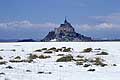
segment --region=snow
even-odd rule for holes
[[[58,41],[55,39],[51,39],[53,40],[49,40],[52,42]]]
[[[4,57],[3,58],[3,60],[0,60],[1,61],[7,61],[8,63],[1,65],[0,66],[0,80],[89,80],[87,79],[94,80],[119,80],[120,78],[120,42],[15,42],[13,43],[0,43],[0,56]],[[56,62],[57,59],[61,57],[62,56],[56,56],[59,54],[66,54],[64,55],[70,54],[74,56],[75,57],[78,55],[83,55],[85,58],[92,59],[96,57],[99,57],[105,60],[105,64],[106,63],[109,65],[104,67],[93,65],[88,67],[84,67],[80,65],[76,65],[76,63],[75,61],[67,62]],[[9,60],[13,60],[16,56],[20,56],[22,59],[26,59],[30,53],[35,54],[43,55],[47,55],[51,56],[51,58],[41,59],[33,59],[35,60],[31,63],[24,62],[14,63],[9,62]],[[69,47],[73,48],[73,51],[71,52],[53,52],[52,54],[48,54],[41,52],[34,52],[35,50],[45,48],[53,48],[51,47],[62,48],[60,47],[65,47],[69,48]],[[94,50],[91,52],[87,53],[83,53],[82,50],[87,48],[91,48]],[[94,55],[100,52],[103,51],[110,53],[107,55]],[[12,69],[5,68],[8,66],[12,66],[14,68]],[[90,71],[86,71],[89,69],[95,69],[95,71],[94,72]],[[101,50],[96,50],[94,49],[99,49],[97,48],[101,48]],[[113,64],[115,64],[118,66],[113,66]],[[30,73],[29,71],[27,72],[26,70],[30,70]],[[14,49],[17,51],[12,51]],[[42,72],[44,73],[39,73],[37,72]],[[63,67],[60,67],[61,66]],[[3,73],[5,74],[2,74]]]

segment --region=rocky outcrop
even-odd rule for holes
[[[64,24],[61,24],[60,27],[54,29],[56,30],[49,32],[47,36],[43,39],[41,41],[45,42],[50,41],[66,41],[64,42],[71,41],[92,41],[91,37],[88,37],[75,32],[75,30],[69,22],[65,19]]]

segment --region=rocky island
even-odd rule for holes
[[[90,37],[85,36],[80,34],[76,32],[72,25],[68,22],[66,18],[65,19],[64,24],[62,24],[57,28],[56,28],[52,31],[50,31],[46,37],[41,40],[42,42],[55,41],[61,42],[65,42],[72,41],[70,42],[77,41],[92,41],[92,38]]]

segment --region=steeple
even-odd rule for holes
[[[64,23],[68,23],[66,17],[65,18]]]

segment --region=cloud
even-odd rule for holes
[[[120,25],[116,24],[108,23],[101,23],[97,24],[91,24],[93,25],[89,24],[76,24],[75,27],[76,31],[79,33],[83,34],[87,36],[89,36],[93,38],[104,39],[102,38],[111,39],[120,39],[120,34],[119,36],[120,32]]]
[[[79,30],[87,32],[90,31],[95,30],[93,31],[100,30],[104,30],[109,29],[109,30],[119,26],[115,25],[114,25],[110,23],[101,23],[99,24],[91,24],[93,25],[89,24],[79,24],[81,25],[76,24],[76,29],[78,26]]]
[[[88,16],[92,19],[94,19],[94,23],[90,24],[89,23],[79,24],[74,24],[73,26],[80,31],[88,32],[94,30],[94,31],[99,30],[99,31],[104,30],[113,30],[120,29],[120,13],[115,13],[105,16]],[[28,28],[35,29],[53,29],[60,26],[59,25],[59,24],[54,23],[50,22],[42,23],[33,23],[27,20],[22,20],[24,21],[15,21],[3,23],[0,23],[0,28],[5,29],[12,29],[16,30],[17,29],[30,29]]]
[[[74,25],[76,29],[77,32],[90,36],[94,37],[95,38],[103,38],[116,39],[114,38],[120,39],[120,34],[119,36],[120,32],[120,13],[115,13],[105,16],[90,16],[88,17],[90,21],[91,18],[91,22],[93,19],[93,22],[91,23],[87,23],[87,22],[82,24],[78,24]]]
[[[0,23],[0,34],[3,34],[1,35],[0,36],[0,38],[3,39],[19,39],[28,38],[37,39],[41,39],[45,36],[46,36],[48,32],[54,29],[54,28],[59,26],[60,25],[51,22],[41,23],[33,23],[27,20],[23,20],[25,21],[12,21],[10,22]]]
[[[90,16],[88,20],[90,21],[90,17],[92,22],[91,24],[86,22],[86,23],[77,24],[73,24],[73,26],[78,33],[84,34],[88,36],[91,36],[95,38],[97,37],[98,38],[120,38],[120,13],[115,13],[117,14],[113,14],[105,16]],[[54,28],[59,27],[60,24],[52,23],[53,22],[39,23],[33,23],[27,20],[23,20],[25,21],[13,21],[4,23],[0,23],[0,34],[4,34],[5,35],[0,35],[0,37],[6,38],[10,37],[8,38],[19,38],[23,37],[24,38],[28,37],[33,38],[38,38],[38,36],[44,38],[42,37],[46,36],[49,31],[54,30]]]
[[[99,21],[102,21],[116,24],[120,24],[120,13],[112,13],[112,14],[105,16],[90,16],[90,17]]]
[[[83,24],[77,24],[76,27],[79,27],[81,31],[83,30],[84,31],[88,31],[95,30],[93,31],[98,30],[115,30],[119,29],[120,31],[120,13],[115,13],[105,16],[89,16],[90,19],[91,17],[92,21],[94,18],[94,23],[90,24],[87,23]]]
[[[3,23],[0,23],[0,28],[7,29],[15,29],[24,28],[22,29],[27,28],[35,28],[33,29],[37,28],[41,29],[42,28],[53,28],[58,27],[58,24],[53,23],[49,22],[40,24],[39,22],[39,24],[35,23],[31,23],[30,21],[25,20],[23,21],[15,21]]]

